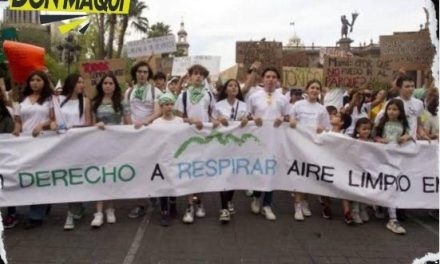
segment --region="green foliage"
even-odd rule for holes
[[[165,36],[171,34],[172,32],[170,28],[170,25],[165,24],[161,22],[159,22],[151,26],[147,34],[148,34],[148,38],[151,38]]]
[[[63,81],[67,76],[67,67],[63,64],[59,64],[58,61],[53,58],[50,54],[46,54],[45,57],[45,64],[49,71],[51,80],[54,85],[55,85],[58,80],[62,80]],[[74,72],[73,69],[72,72]],[[74,68],[73,66],[72,69]]]

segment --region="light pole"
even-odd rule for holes
[[[70,68],[71,64],[75,61],[78,54],[81,49],[81,47],[77,44],[76,44],[74,40],[74,36],[70,33],[65,39],[64,43],[57,46],[57,48],[60,53],[60,60],[63,61],[63,58],[66,63],[67,63],[68,69],[68,76],[70,73]]]

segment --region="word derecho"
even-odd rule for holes
[[[35,10],[58,11],[78,12],[97,13],[105,12],[108,13],[123,14],[127,14],[129,9],[130,1],[128,0],[9,0],[11,10]]]

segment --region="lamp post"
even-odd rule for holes
[[[77,44],[76,44],[74,40],[74,36],[70,33],[65,39],[64,43],[57,46],[57,48],[60,53],[60,60],[65,62],[66,64],[67,62],[68,70],[68,76],[70,73],[70,67],[72,63],[76,60],[78,54],[81,49],[81,47]]]

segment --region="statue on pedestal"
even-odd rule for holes
[[[350,27],[350,32],[354,31],[353,30],[353,26],[356,19],[359,14],[356,12],[354,13],[352,13],[352,22],[350,23],[344,14],[343,16],[342,14],[341,19],[342,24],[341,33],[341,39],[346,38],[348,38],[348,27]]]

